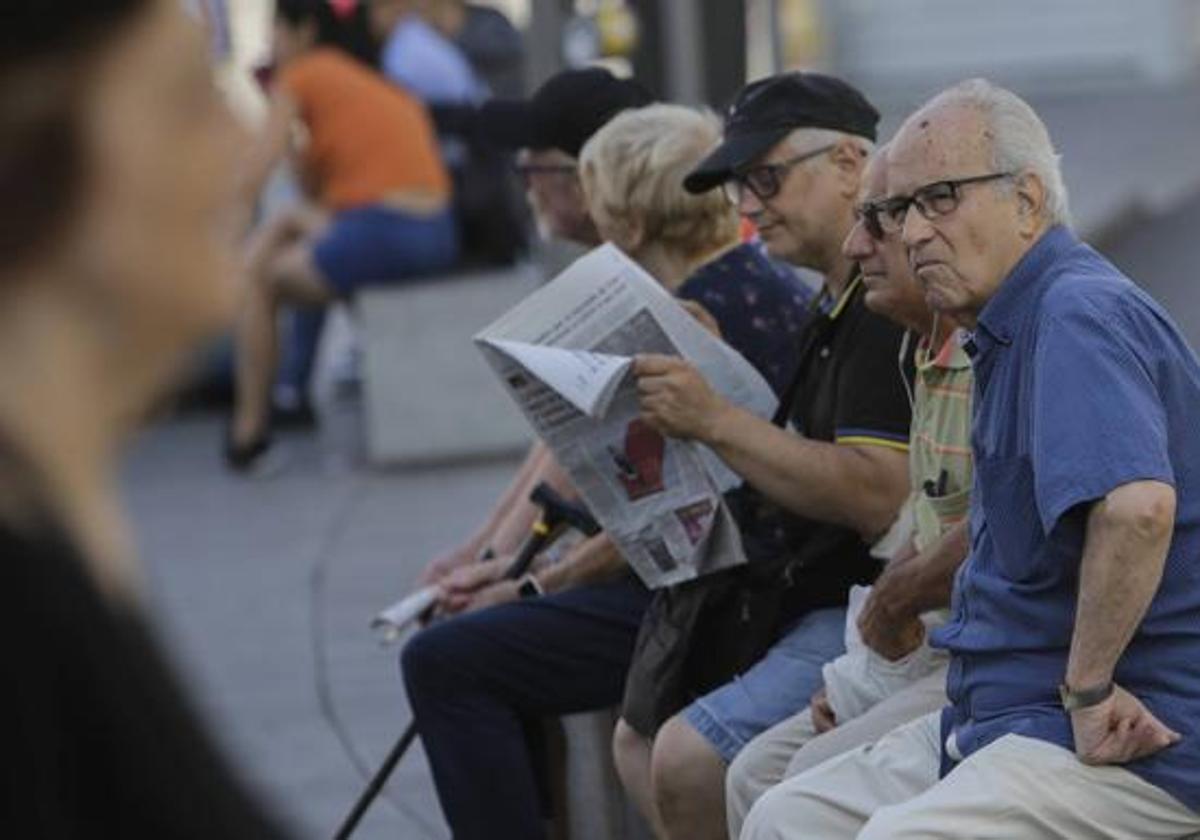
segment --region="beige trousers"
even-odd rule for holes
[[[813,726],[810,711],[806,709],[760,734],[746,745],[731,764],[726,776],[726,805],[729,836],[736,839],[740,836],[743,823],[752,806],[767,790],[788,778],[820,764],[828,759],[879,739],[897,727],[940,709],[947,704],[945,693],[946,670],[945,665],[877,704],[861,716],[842,723],[826,733],[818,734]]]
[[[742,840],[850,840],[1009,840],[1055,838],[1066,840],[1174,840],[1200,832],[1200,816],[1161,790],[1118,766],[1096,767],[1081,763],[1072,752],[1047,742],[1009,734],[970,756],[939,782],[939,713],[930,714],[891,732],[872,745],[859,747],[787,780],[763,795],[750,811],[743,828]]]

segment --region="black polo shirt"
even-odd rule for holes
[[[785,416],[794,431],[810,439],[845,445],[878,446],[907,452],[911,408],[899,370],[903,328],[865,308],[863,287],[857,274],[836,302],[826,293],[814,303],[814,310],[799,339],[800,355],[796,374],[777,422]],[[771,560],[784,555],[794,559],[789,574],[796,591],[792,615],[823,606],[844,604],[850,584],[871,582],[879,571],[879,563],[869,555],[869,546],[852,528],[795,515],[759,498],[757,515],[739,519],[749,560]],[[913,374],[911,351],[905,361],[905,371],[911,383]]]
[[[837,302],[830,302],[827,294],[816,302],[817,309],[800,338],[801,356],[789,413],[791,425],[807,438],[844,444],[881,446],[907,452],[912,410],[900,374],[900,356],[903,328],[866,308],[861,280],[856,275]],[[905,375],[913,381],[911,352],[905,361]]]

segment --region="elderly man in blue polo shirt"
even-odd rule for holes
[[[971,552],[956,581],[950,619],[933,638],[951,652],[947,709],[891,732],[875,744],[831,760],[804,774],[786,815],[774,813],[771,825],[746,826],[743,837],[772,838],[1176,838],[1200,831],[1200,439],[1193,431],[1200,408],[1200,363],[1161,307],[1067,229],[1066,197],[1055,153],[1044,125],[1028,105],[1008,91],[976,79],[943,92],[906,121],[890,148],[886,219],[903,238],[931,305],[974,330],[969,346],[976,377]]]

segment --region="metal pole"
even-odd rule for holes
[[[335,835],[335,840],[348,840],[383,787],[399,762],[417,735],[417,726],[414,720],[406,728],[389,753],[384,762],[361,795]]]
[[[701,60],[703,45],[699,3],[674,0],[658,0],[662,34],[666,53],[664,65],[666,82],[664,98],[669,101],[692,105],[704,103],[706,96]]]

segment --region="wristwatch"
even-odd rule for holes
[[[544,589],[533,574],[527,574],[521,580],[518,586],[517,592],[521,599],[539,597],[544,595]]]
[[[1111,680],[1101,685],[1078,690],[1072,690],[1064,683],[1059,685],[1059,693],[1064,710],[1070,712],[1091,707],[1100,704],[1109,698],[1113,692],[1115,685]]]

